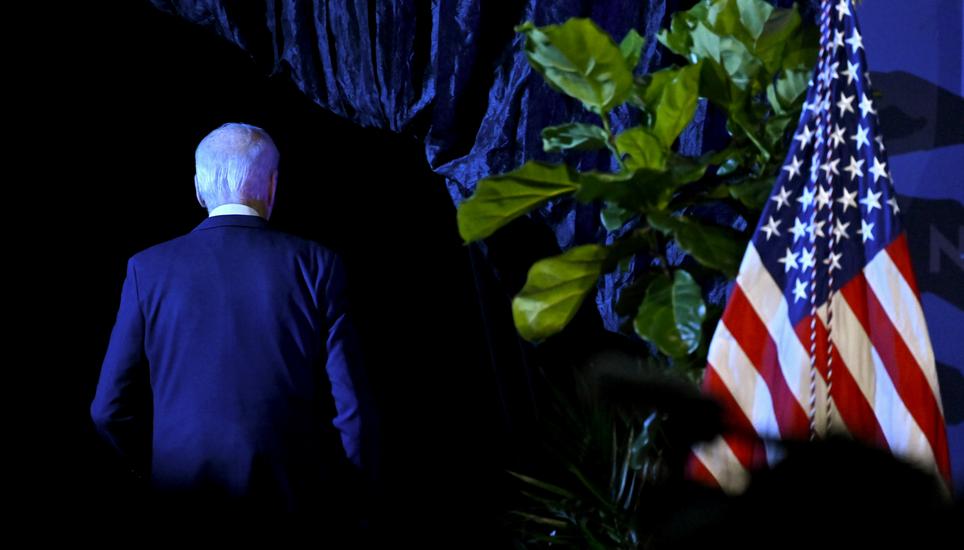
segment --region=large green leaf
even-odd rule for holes
[[[745,44],[732,37],[725,36],[719,39],[720,62],[730,78],[733,85],[754,95],[765,87],[766,80],[763,63],[749,50]]]
[[[764,124],[763,136],[768,150],[776,150],[777,148],[786,137],[786,129],[792,123],[798,122],[798,112],[791,112],[771,116]]]
[[[782,53],[781,68],[802,70],[808,73],[812,70],[817,60],[819,49],[819,30],[813,25],[806,25],[786,39]]]
[[[746,136],[756,147],[765,161],[769,161],[773,154],[767,144],[769,140],[758,134],[757,124],[753,122],[759,119],[753,113],[752,109],[743,109],[734,110],[729,112],[730,119],[726,122],[728,130],[735,130],[735,132]]]
[[[652,238],[650,228],[637,228],[621,236],[608,245],[608,258],[603,262],[602,269],[602,273],[607,273],[618,267],[622,260],[628,260],[639,252],[649,248]]]
[[[508,173],[485,178],[479,181],[473,195],[461,203],[457,211],[458,229],[465,243],[482,239],[490,235],[496,230],[553,198],[578,190],[578,174],[567,165],[551,165],[533,161],[529,161],[518,169]]]
[[[736,231],[726,227],[706,225],[694,219],[683,217],[674,217],[654,212],[647,217],[651,226],[666,233],[672,233],[678,245],[704,266],[719,270],[730,277],[735,277],[746,245]]]
[[[678,70],[669,82],[662,89],[656,110],[656,119],[653,124],[653,133],[662,140],[663,144],[669,148],[693,117],[700,94],[700,79],[701,63],[693,65],[688,65]]]
[[[756,55],[763,61],[768,71],[773,72],[780,68],[782,59],[787,46],[787,41],[799,30],[802,20],[797,9],[794,7],[785,9],[781,8],[774,9],[767,21],[762,34],[756,41],[755,50]]]
[[[641,77],[635,88],[633,103],[642,107],[650,117],[649,125],[654,136],[658,137],[665,147],[669,148],[693,117],[700,94],[700,77],[701,63],[680,68],[672,66]]]
[[[666,166],[666,148],[659,138],[646,128],[637,126],[628,129],[616,136],[616,147],[619,154],[626,156],[625,165],[627,169],[633,171],[643,168],[661,170]]]
[[[696,350],[700,343],[702,322],[706,311],[699,286],[685,270],[677,270],[672,278],[665,274],[659,275],[650,283],[643,301],[634,320],[634,328],[639,336],[653,343],[664,353],[673,357],[681,357]]]
[[[674,192],[681,184],[670,172],[658,170],[639,169],[631,173],[610,174],[604,173],[581,173],[580,186],[574,196],[579,202],[588,203],[594,200],[606,200],[617,204],[622,208],[642,212],[663,210],[668,205]]]
[[[632,67],[627,66],[627,60],[609,35],[597,27],[595,23],[586,18],[571,18],[562,24],[536,27],[530,21],[516,27],[516,31],[526,34],[525,50],[530,64],[556,89],[581,101],[587,109],[602,115],[624,101],[633,84]]]
[[[577,312],[587,293],[595,287],[609,252],[604,245],[589,244],[571,248],[561,255],[540,260],[530,267],[524,288],[512,299],[512,310],[514,322],[520,335],[528,341],[535,342],[540,341],[562,330]]]
[[[772,7],[760,0],[716,0],[711,2],[704,21],[707,26],[712,29],[714,33],[723,36],[732,36],[745,44],[752,44],[763,28],[763,23],[767,18]]]
[[[619,47],[629,69],[632,72],[638,64],[642,50],[645,44],[645,37],[641,36],[635,29],[631,29],[625,36],[620,43]]]
[[[767,97],[770,105],[776,113],[781,114],[792,109],[799,98],[801,98],[806,91],[808,86],[809,72],[802,70],[789,70],[781,70],[775,81],[767,87]]]
[[[698,22],[706,19],[706,14],[709,8],[709,2],[698,2],[694,7],[687,11],[680,11],[673,14],[669,30],[663,29],[657,36],[658,40],[670,50],[695,62],[695,58],[690,58],[692,43],[690,32]]]
[[[601,127],[592,124],[576,123],[569,123],[561,125],[546,127],[541,131],[544,152],[559,152],[570,149],[587,150],[606,148],[608,137],[606,131]]]
[[[768,200],[771,194],[775,179],[774,175],[765,177],[750,179],[745,179],[728,185],[727,187],[730,195],[739,200],[744,204],[749,207],[756,210],[761,210]]]
[[[717,0],[710,2],[700,2],[691,10],[674,14],[670,29],[662,31],[658,37],[661,43],[675,52],[685,56],[693,63],[702,60],[713,63],[726,73],[729,84],[752,95],[762,92],[770,82],[770,76],[781,68],[795,68],[811,69],[814,58],[808,53],[796,59],[784,59],[785,54],[796,55],[801,48],[810,47],[809,35],[806,41],[801,41],[801,19],[796,6],[787,9],[777,8],[762,0]],[[705,94],[722,106],[731,105],[730,101],[722,97],[719,85],[715,93]],[[703,74],[704,82],[711,75]]]
[[[707,153],[697,158],[686,157],[675,153],[672,153],[667,160],[668,169],[673,179],[677,184],[681,185],[699,180],[704,174],[713,157],[713,153]]]
[[[758,40],[765,28],[774,11],[774,7],[768,3],[761,0],[736,0],[737,9],[739,14],[741,25],[754,40]]]
[[[636,214],[634,211],[621,207],[614,203],[606,201],[605,205],[600,212],[600,218],[601,222],[606,229],[611,232],[619,229]]]

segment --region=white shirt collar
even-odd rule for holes
[[[238,203],[227,203],[216,207],[209,213],[209,217],[220,215],[232,215],[236,214],[261,216],[259,212],[255,209],[246,205]]]

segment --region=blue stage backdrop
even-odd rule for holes
[[[479,0],[423,1],[291,0],[263,3],[242,3],[225,1],[151,0],[156,7],[207,27],[248,52],[267,72],[286,72],[295,84],[319,106],[362,125],[413,135],[424,141],[426,157],[433,170],[446,177],[449,194],[456,205],[472,194],[477,179],[517,167],[529,158],[559,160],[542,152],[540,131],[545,126],[589,118],[578,103],[555,94],[529,67],[513,26],[529,19],[542,26],[575,16],[590,17],[618,40],[632,27],[648,38],[638,72],[650,72],[668,64],[653,36],[673,12],[693,6],[694,0],[508,0],[484,3]],[[964,158],[964,130],[962,13],[961,0],[866,0],[856,10],[862,28],[873,85],[883,96],[877,99],[884,135],[936,356],[952,458],[953,474],[958,495],[964,492],[964,311],[962,284],[964,234],[960,159]],[[551,231],[559,250],[590,242],[610,242],[625,231],[607,235],[598,222],[598,208],[567,199],[547,206],[527,217]],[[695,154],[720,147],[726,138],[718,116],[701,104],[695,119],[680,138],[680,151]],[[599,283],[595,304],[603,327],[616,331],[620,321],[612,310],[617,288],[635,277],[634,270],[608,275]],[[579,168],[614,168],[607,157],[587,155],[580,160]],[[616,130],[634,123],[632,111],[616,111]],[[803,13],[813,20],[815,0],[804,0]],[[540,257],[515,259],[527,266]],[[521,283],[513,279],[505,287],[517,290]],[[475,244],[489,257],[487,242]],[[772,3],[786,7],[792,2],[776,0]]]
[[[964,330],[964,184],[961,167],[964,160],[964,75],[961,68],[964,57],[964,12],[961,0],[929,0],[914,2],[899,0],[866,0],[857,8],[873,85],[882,95],[878,100],[882,128],[920,290],[922,302],[935,354],[948,434],[955,488],[958,495],[964,494]]]

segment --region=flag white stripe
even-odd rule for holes
[[[763,264],[752,242],[748,246],[741,265],[737,281],[747,298],[766,328],[777,349],[780,366],[787,384],[805,413],[809,414],[810,372],[809,352],[803,346],[789,318],[787,302],[783,293]],[[825,405],[819,407],[819,401],[815,418],[821,431],[826,423]],[[826,384],[821,376],[817,376],[816,389],[820,401],[826,393]]]
[[[877,391],[878,401],[874,407],[876,413],[881,422],[893,427],[890,431],[902,434],[904,438],[894,441],[889,441],[890,449],[894,454],[915,462],[929,470],[936,470],[936,463],[934,453],[926,436],[922,431],[914,418],[907,410],[893,385],[892,381],[875,349],[871,346],[872,358],[877,375],[878,385]],[[887,396],[887,403],[880,403],[880,396]],[[897,402],[890,402],[892,395],[896,397]]]
[[[869,287],[874,293],[894,328],[899,332],[925,377],[935,398],[943,416],[943,410],[936,373],[935,360],[921,306],[916,295],[886,251],[881,251],[864,268],[865,278]],[[913,368],[912,364],[901,368]]]
[[[695,445],[692,449],[694,455],[698,458],[717,481],[722,490],[730,494],[738,494],[744,491],[750,480],[749,472],[744,468],[723,437],[719,436],[712,441]]]
[[[872,407],[891,450],[894,454],[917,458],[933,462],[934,456],[928,440],[916,422],[898,393],[886,368],[857,317],[845,299],[834,300],[834,317],[835,329],[845,332],[845,337],[836,340],[838,352],[845,363],[850,366],[855,378],[864,379],[859,384]],[[873,386],[866,385],[872,380]]]
[[[772,398],[766,383],[724,323],[720,322],[711,344],[708,354],[708,361],[721,380],[758,433],[765,436],[780,438],[780,433],[772,402]]]

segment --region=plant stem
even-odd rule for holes
[[[614,138],[611,129],[608,112],[600,114],[600,116],[604,130],[607,136],[607,147],[615,157],[618,163],[621,172],[624,172],[626,169],[625,165],[618,150],[615,145]]]

